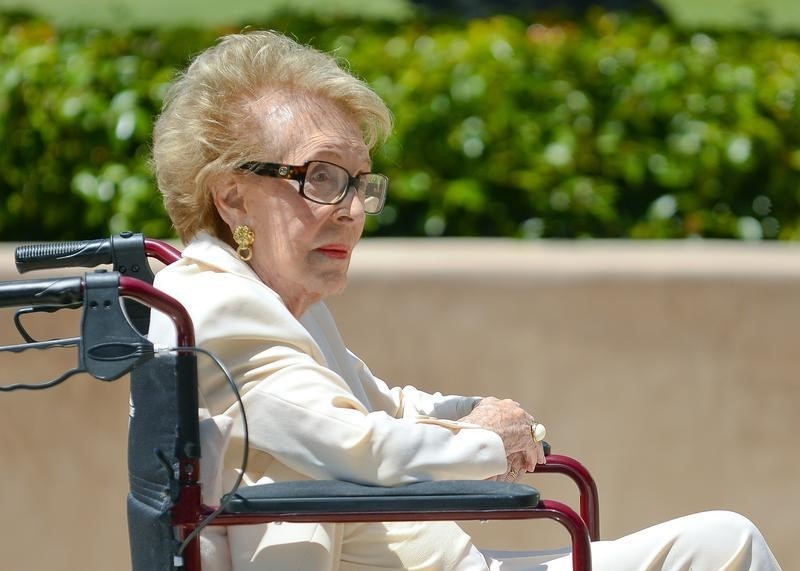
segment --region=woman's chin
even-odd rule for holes
[[[314,289],[318,294],[321,299],[342,293],[346,287],[347,283],[347,274],[346,270],[324,272],[315,280],[317,283]]]

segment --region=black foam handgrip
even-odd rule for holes
[[[88,267],[94,267],[101,264],[108,264],[112,262],[112,244],[109,238],[84,241],[62,242],[54,242],[21,246],[15,249],[15,261],[18,272],[22,273],[33,270],[79,266]]]
[[[63,277],[61,278],[48,278],[33,280],[24,280],[0,282],[0,307],[38,306],[43,305],[67,305],[82,302],[83,296],[82,277]]]

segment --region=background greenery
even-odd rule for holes
[[[420,15],[399,5],[396,14],[350,17],[339,15],[275,15],[251,24],[284,30],[323,49],[336,51],[385,98],[397,117],[397,133],[376,158],[376,167],[392,177],[390,205],[382,216],[370,220],[369,232],[375,235],[465,235],[539,237],[666,237],[799,238],[800,230],[800,40],[789,32],[779,34],[756,27],[706,32],[646,16],[593,10],[575,19],[549,15],[492,17],[465,21]],[[183,28],[108,29],[59,25],[23,15],[0,15],[0,201],[0,240],[88,238],[132,227],[157,237],[171,235],[148,165],[150,131],[168,81],[190,56],[241,25]]]
[[[662,8],[678,26],[693,28],[750,28],[758,26],[776,31],[800,32],[800,3],[795,0],[640,0],[590,0],[374,0],[367,2],[360,0],[237,0],[233,2],[219,2],[215,0],[142,0],[0,0],[0,10],[21,9],[32,11],[61,26],[90,25],[115,28],[180,26],[236,25],[246,22],[261,22],[289,9],[295,14],[309,14],[397,20],[409,20],[415,17],[415,4],[461,7],[479,4],[501,6],[512,4],[520,6],[584,5],[592,3],[616,7],[641,5],[651,3]]]

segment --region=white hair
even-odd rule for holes
[[[217,44],[198,55],[168,90],[162,111],[154,127],[153,164],[166,209],[181,239],[186,242],[202,229],[224,239],[229,240],[229,230],[216,211],[208,186],[209,176],[232,169],[252,157],[253,153],[263,148],[264,140],[253,127],[253,103],[271,93],[291,94],[297,102],[318,98],[329,100],[360,127],[365,144],[371,149],[387,137],[392,127],[391,113],[378,95],[364,82],[347,71],[331,56],[272,31],[255,31],[225,36]],[[279,137],[273,136],[271,143],[277,146]]]

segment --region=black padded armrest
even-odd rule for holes
[[[540,499],[539,491],[527,485],[485,481],[442,481],[422,482],[396,487],[381,487],[361,485],[342,481],[312,480],[285,482],[253,486],[241,489],[230,501],[224,513],[236,514],[286,512],[301,514],[326,512],[335,513],[364,512],[418,511],[423,512],[455,510],[492,510],[536,507]]]

